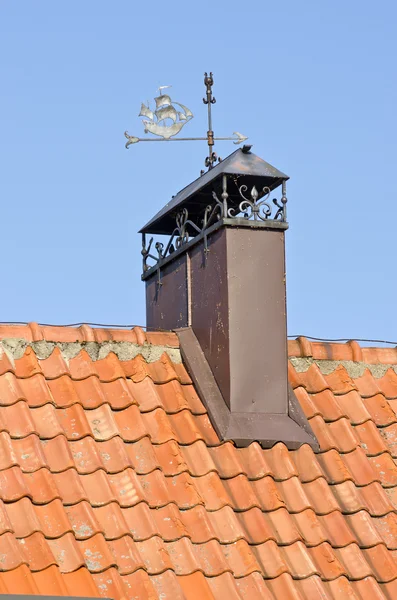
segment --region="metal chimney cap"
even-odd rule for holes
[[[139,232],[169,235],[175,227],[175,215],[186,206],[188,206],[191,217],[199,216],[207,204],[212,201],[212,191],[221,185],[222,175],[226,174],[234,177],[242,183],[246,181],[251,185],[255,185],[259,190],[266,186],[272,191],[289,178],[289,177],[250,151],[249,147],[238,149],[211,169],[177,193]]]

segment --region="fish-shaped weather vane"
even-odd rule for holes
[[[212,94],[212,88],[214,81],[212,71],[209,75],[205,72],[204,79],[204,83],[206,87],[206,96],[202,101],[208,106],[208,129],[206,137],[175,137],[189,121],[193,119],[193,114],[189,108],[179,102],[173,101],[168,93],[162,91],[172,86],[159,86],[159,96],[154,98],[156,106],[154,110],[150,109],[149,102],[141,104],[140,116],[144,117],[143,122],[145,133],[150,133],[158,137],[141,138],[129,135],[127,131],[124,134],[127,139],[126,145],[127,150],[130,145],[140,142],[181,141],[207,141],[209,152],[205,162],[206,166],[211,169],[218,158],[213,149],[215,141],[232,141],[236,144],[240,144],[249,138],[235,131],[232,137],[215,137],[212,128],[212,118],[211,107],[216,101]]]

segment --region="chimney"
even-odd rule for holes
[[[267,448],[280,441],[295,449],[305,442],[317,448],[316,439],[288,382],[287,330],[286,323],[285,234],[288,227],[286,219],[286,188],[287,176],[251,152],[251,146],[243,146],[182,190],[153,218],[142,229],[143,280],[146,284],[147,325],[149,329],[175,330],[179,337],[183,357],[212,422],[222,440],[232,440],[239,446],[245,446],[255,440]],[[146,239],[148,234],[168,236],[165,243]]]

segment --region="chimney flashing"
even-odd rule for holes
[[[191,327],[186,327],[175,330],[179,338],[181,355],[201,399],[206,407],[212,424],[221,440],[231,440],[239,447],[246,447],[255,440],[264,448],[269,448],[281,441],[291,450],[299,448],[303,444],[309,444],[314,451],[319,451],[319,446],[314,434],[294,394],[290,385],[288,385],[288,409],[286,414],[233,412],[227,407],[198,340]]]

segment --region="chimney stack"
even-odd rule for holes
[[[243,447],[256,440],[267,448],[280,441],[293,449],[306,442],[317,448],[314,435],[288,382],[287,330],[286,323],[285,232],[288,227],[286,219],[286,175],[252,153],[250,145],[236,151],[182,190],[153,218],[142,229],[143,280],[146,284],[147,323],[149,329],[175,330],[179,336],[182,354],[215,428],[221,439],[233,441]],[[167,243],[147,241],[147,234],[167,235]]]

